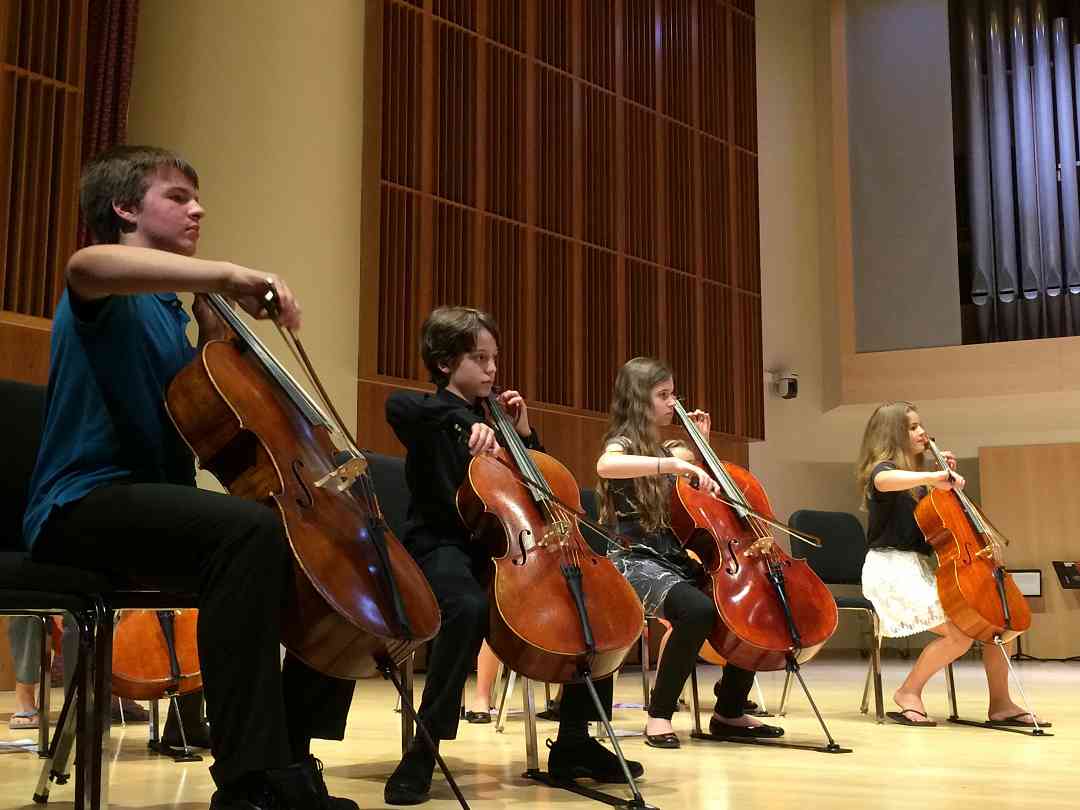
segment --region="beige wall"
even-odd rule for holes
[[[809,1],[759,0],[756,7],[757,37],[759,167],[763,301],[763,353],[766,369],[793,369],[799,373],[799,398],[787,401],[766,393],[766,441],[750,446],[751,467],[768,489],[776,513],[784,520],[795,509],[806,507],[852,511],[857,508],[847,456],[832,446],[837,430],[825,408],[827,380],[824,357],[831,319],[827,314],[829,237],[828,132],[819,131],[828,121],[828,90],[827,44],[827,4]]]
[[[830,170],[828,29],[827,4],[808,1],[757,0],[757,36],[759,167],[763,301],[763,356],[766,368],[796,370],[799,375],[799,397],[785,401],[767,392],[765,406],[766,441],[750,445],[750,467],[765,485],[777,516],[784,521],[799,507],[858,512],[849,460],[829,446],[838,431],[826,410],[831,364],[825,362],[827,347],[835,339],[834,318],[828,314],[833,299],[823,291],[831,288],[832,234]],[[864,624],[845,619],[829,645],[831,649],[859,647]]]
[[[185,155],[200,171],[202,200],[207,210],[199,254],[204,257],[225,259],[280,274],[297,294],[306,315],[301,336],[325,384],[350,429],[355,427],[357,374],[362,130],[363,126],[362,89],[365,3],[348,0],[323,0],[311,4],[280,0],[144,0],[141,6],[128,137],[130,143],[146,142],[173,148]],[[260,331],[282,359],[286,350],[272,329]]]

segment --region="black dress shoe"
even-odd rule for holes
[[[472,711],[464,711],[464,719],[471,724],[487,724],[491,723],[491,715],[489,711],[476,712]]]
[[[435,761],[434,756],[426,747],[410,748],[388,780],[384,789],[384,801],[390,805],[414,805],[428,801]]]
[[[559,742],[550,745],[550,752],[548,762],[548,770],[552,778],[559,781],[570,781],[581,778],[589,778],[601,783],[625,783],[626,779],[621,766],[615,754],[593,738],[589,738],[584,741],[571,743]],[[643,775],[644,769],[640,762],[627,760],[626,764],[631,774],[635,779]]]
[[[211,748],[210,729],[203,715],[203,701],[201,691],[179,696],[176,701],[179,706],[179,717],[172,700],[167,701],[168,711],[167,719],[161,737],[161,745],[182,750],[185,737],[190,747],[207,749]],[[180,730],[181,724],[185,736],[181,736]]]
[[[357,804],[348,798],[329,796],[322,775],[322,763],[309,755],[305,760],[285,768],[265,771],[265,784],[268,789],[263,792],[264,800],[256,799],[254,803],[260,808],[267,807],[285,810],[359,810]]]
[[[741,738],[752,738],[765,739],[783,737],[784,729],[780,727],[764,724],[748,727],[731,725],[723,722],[714,717],[710,721],[709,730],[712,735],[720,737]]]
[[[300,767],[305,771],[311,784],[322,802],[322,806],[328,810],[359,810],[357,805],[352,799],[330,796],[323,775],[324,766],[321,760],[309,754],[306,758],[299,763]]]
[[[246,793],[239,793],[222,788],[218,788],[212,795],[210,803],[210,810],[263,810],[260,807],[252,802]]]
[[[322,763],[309,755],[305,760],[288,767],[250,774],[239,781],[218,789],[211,798],[210,810],[358,810],[358,805],[350,799],[329,795],[322,777]]]
[[[681,743],[677,735],[673,733],[662,733],[653,735],[645,734],[645,744],[651,747],[666,749],[676,749],[681,747]]]

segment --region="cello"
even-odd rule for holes
[[[927,542],[934,550],[937,557],[936,586],[946,616],[969,637],[984,643],[1009,642],[1031,627],[1030,607],[999,559],[999,548],[1009,543],[962,490],[940,490],[932,488],[916,505],[915,519]],[[933,440],[927,437],[928,445],[936,463],[953,480],[953,473]]]
[[[298,357],[334,418],[327,416],[219,294],[209,294],[209,303],[233,333],[232,339],[209,341],[169,384],[166,394],[167,412],[203,468],[211,472],[230,494],[259,501],[280,514],[295,565],[283,615],[282,644],[318,672],[345,680],[367,677],[378,671],[391,678],[390,664],[401,664],[415,648],[436,635],[441,621],[438,605],[422,571],[391,532],[380,509],[365,460],[323,388],[295,334],[279,328],[286,343]],[[276,298],[271,287],[263,300],[271,315],[277,314]],[[341,452],[334,444],[335,436],[346,446]]]
[[[136,700],[157,700],[167,696],[188,694],[202,689],[202,682],[196,636],[198,613],[196,609],[179,610],[126,610],[121,612],[114,631],[113,652],[112,688],[116,695]]]
[[[203,689],[197,642],[198,609],[176,610],[121,610],[113,635],[112,676],[112,690],[118,697],[154,701],[168,697],[170,710],[174,712],[181,743],[180,748],[173,748],[162,742],[157,725],[156,704],[152,710],[150,749],[170,756],[177,762],[201,761],[201,757],[192,753],[178,699]]]
[[[803,559],[793,559],[774,543],[769,528],[776,527],[796,538],[818,545],[817,541],[777,522],[762,484],[746,469],[720,460],[677,399],[673,409],[690,438],[706,471],[719,485],[723,497],[713,497],[680,476],[671,495],[671,527],[679,542],[701,560],[709,579],[709,590],[718,614],[708,642],[719,655],[736,666],[753,671],[787,670],[810,660],[833,634],[839,617],[832,593]]]
[[[644,618],[643,606],[631,586],[606,557],[596,553],[585,540],[578,524],[582,510],[578,485],[568,468],[546,453],[527,449],[494,392],[485,399],[491,420],[504,445],[493,454],[474,456],[457,495],[458,512],[477,540],[485,544],[491,556],[489,644],[497,656],[511,669],[531,679],[563,684],[577,680],[584,671],[594,678],[606,677],[618,668],[641,634]]]

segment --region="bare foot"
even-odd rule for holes
[[[920,694],[907,692],[898,690],[894,693],[893,700],[902,712],[913,710],[923,715],[920,719],[924,719],[932,722],[934,718],[930,717],[927,713]]]
[[[646,734],[651,736],[674,733],[673,727],[670,720],[661,718],[655,718],[650,716],[647,721]]]
[[[1008,719],[1012,719],[1027,724],[1033,723],[1034,719],[1038,719],[1039,724],[1043,722],[1041,718],[1035,717],[1016,704],[1010,701],[1009,703],[991,706],[988,712],[988,718],[992,721],[998,721]]]

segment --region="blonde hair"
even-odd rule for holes
[[[630,455],[662,456],[664,444],[659,438],[650,415],[652,408],[652,392],[655,387],[673,377],[670,367],[654,358],[635,357],[623,365],[617,374],[610,410],[609,424],[602,443],[602,453],[610,443],[619,442]],[[663,479],[658,476],[644,476],[634,479],[634,493],[642,527],[647,532],[654,532],[669,525],[669,509]],[[612,523],[617,517],[608,479],[600,479],[597,488],[601,522]]]
[[[867,495],[870,484],[870,476],[875,466],[882,462],[892,462],[899,470],[918,471],[925,468],[923,453],[916,454],[911,451],[908,414],[918,411],[913,403],[902,401],[881,403],[875,410],[866,425],[856,466],[856,478],[863,509],[867,509]],[[906,492],[914,498],[919,487]]]

